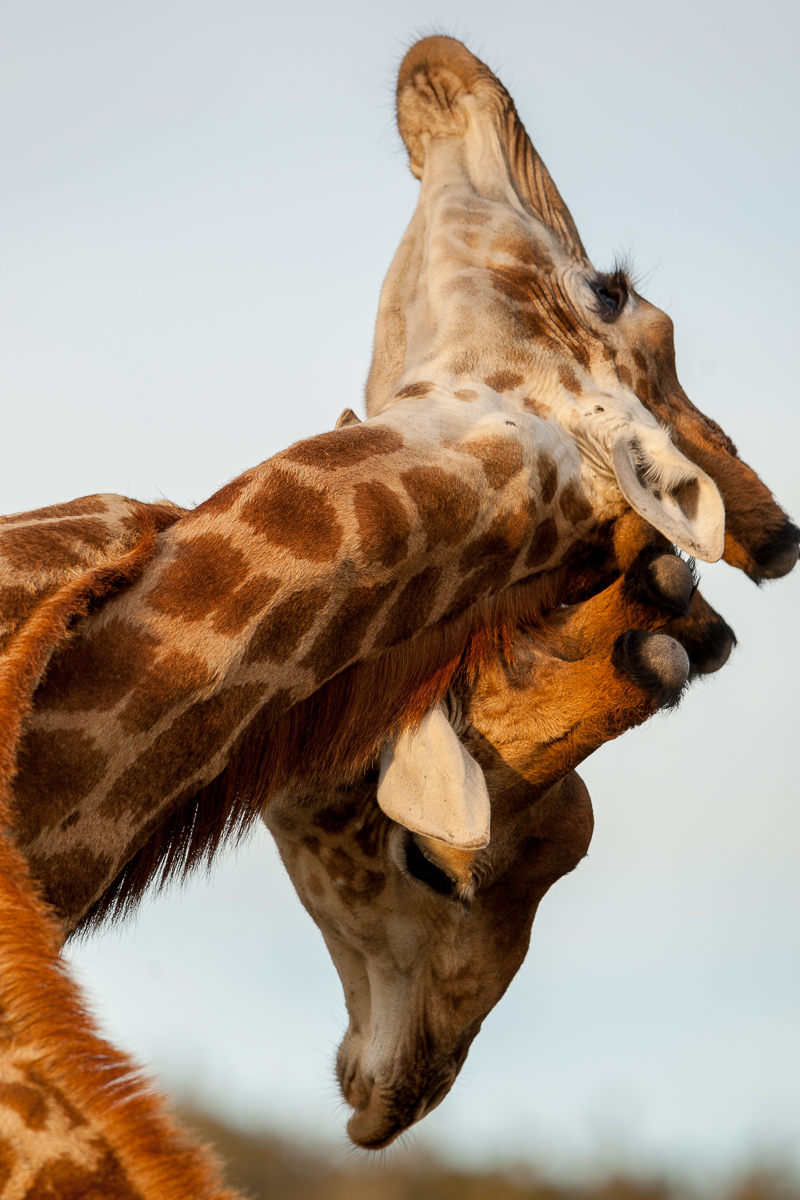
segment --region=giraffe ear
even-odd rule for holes
[[[458,850],[475,850],[489,844],[491,805],[482,770],[460,742],[440,704],[428,713],[419,726],[405,731],[382,747],[377,800],[382,810],[393,820],[413,832],[436,840]]]
[[[636,423],[623,425],[610,447],[610,460],[621,492],[633,509],[683,551],[703,561],[714,562],[721,558],[724,546],[725,514],[721,496],[713,481],[674,446],[665,430],[655,424]]]

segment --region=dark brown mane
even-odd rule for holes
[[[105,892],[82,918],[72,936],[88,932],[107,920],[120,920],[134,910],[150,886],[160,889],[173,879],[185,879],[196,867],[209,866],[222,846],[241,839],[275,791],[302,782],[320,787],[353,780],[372,764],[386,737],[417,722],[439,701],[459,674],[469,679],[483,662],[503,654],[511,662],[518,629],[541,627],[547,612],[596,590],[606,580],[600,572],[596,553],[588,552],[583,561],[513,587],[424,632],[374,659],[365,660],[346,669],[275,722],[264,708],[239,739],[223,772],[208,785],[179,799],[166,817],[143,834],[144,841]]]

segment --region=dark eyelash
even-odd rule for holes
[[[445,896],[452,897],[456,890],[456,884],[448,875],[429,860],[422,852],[412,837],[408,838],[405,849],[405,856],[406,864],[409,874],[435,891]]]
[[[597,299],[595,311],[600,318],[607,323],[614,323],[624,308],[631,290],[631,283],[627,268],[617,263],[611,273],[599,274],[589,283]]]

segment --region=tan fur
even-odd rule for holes
[[[61,934],[51,912],[38,895],[24,857],[6,834],[0,837],[0,1010],[0,1140],[5,1174],[3,1195],[12,1200],[34,1200],[47,1194],[101,1195],[114,1200],[184,1200],[188,1194],[203,1200],[234,1200],[234,1193],[223,1187],[212,1156],[190,1142],[165,1111],[165,1105],[128,1057],[100,1037],[59,955]],[[18,737],[34,688],[53,649],[69,635],[70,623],[82,616],[108,592],[138,577],[152,556],[156,539],[156,522],[145,518],[119,555],[96,553],[94,566],[65,572],[68,577],[35,605],[2,662],[0,673],[0,827],[7,831],[11,818],[10,785],[15,773]]]

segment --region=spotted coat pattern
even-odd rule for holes
[[[1,595],[8,615],[0,674],[0,709],[5,729],[0,762],[4,825],[13,827],[17,845],[2,841],[3,952],[14,970],[0,981],[7,1042],[4,1120],[50,1136],[57,1147],[75,1110],[90,1124],[73,1123],[70,1169],[96,1173],[106,1163],[107,1195],[141,1194],[162,1200],[187,1194],[185,1171],[196,1172],[189,1195],[223,1197],[212,1167],[178,1141],[155,1100],[146,1105],[124,1059],[97,1040],[55,958],[58,938],[27,874],[31,868],[69,929],[170,811],[220,773],[255,721],[264,732],[346,670],[378,659],[530,580],[559,579],[587,547],[602,550],[619,570],[631,525],[629,506],[658,525],[711,545],[714,479],[728,506],[725,557],[757,578],[785,573],[796,559],[796,532],[718,427],[694,410],[676,384],[669,321],[618,280],[598,281],[567,210],[526,136],[503,86],[458,43],[437,37],[412,49],[399,74],[399,118],[413,170],[422,180],[420,207],[386,281],[368,391],[369,422],[307,440],[239,478],[189,515],[167,512],[154,524],[129,501],[94,498],[0,524]],[[374,902],[381,892],[380,872],[353,875],[351,891]],[[47,979],[48,1005],[31,1006],[22,979]],[[141,1164],[157,1159],[174,1175],[153,1182]],[[8,1057],[8,1045],[36,1048],[27,1065]],[[448,1074],[435,1078],[422,1110],[443,1094]],[[122,1097],[116,1111],[98,1080],[102,1075]],[[415,1113],[413,1086],[407,1082],[401,1111]],[[662,421],[697,472],[652,420]],[[613,675],[607,655],[598,677]],[[479,143],[499,151],[475,156]],[[575,789],[567,773],[560,791]]]

